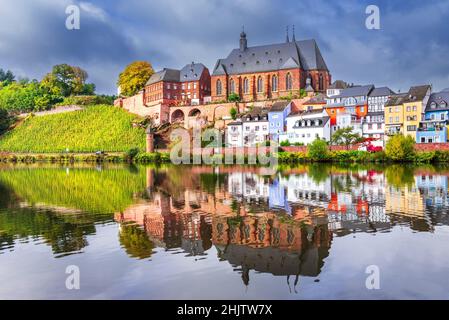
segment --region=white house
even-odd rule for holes
[[[279,136],[279,142],[288,141],[293,144],[297,143],[307,145],[311,143],[318,138],[330,141],[331,131],[330,119],[325,111],[323,109],[319,110],[311,110],[299,113],[289,115],[287,118],[287,132]]]
[[[269,125],[268,114],[263,111],[258,112],[254,112],[245,115],[227,125],[227,145],[234,147],[255,147],[269,140]]]
[[[366,116],[363,120],[362,129],[364,137],[369,138],[373,138],[378,139],[382,143],[379,145],[383,145],[384,136],[385,130],[384,111],[385,105],[389,99],[394,93],[387,87],[382,87],[378,88],[374,88],[370,93],[368,97],[368,112]]]
[[[227,133],[226,138],[226,142],[228,146],[233,147],[242,147],[243,145],[243,125],[241,121],[233,121],[235,122],[228,123],[226,133]]]
[[[345,128],[350,127],[352,127],[354,133],[358,133],[361,137],[362,133],[362,120],[357,118],[357,116],[347,112],[338,112],[336,118],[336,130]]]

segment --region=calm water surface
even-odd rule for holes
[[[248,167],[188,167],[178,166],[144,167],[110,166],[103,167],[38,165],[34,166],[13,166],[1,165],[0,173],[0,298],[103,299],[349,299],[449,298],[449,215],[448,186],[449,168],[392,166],[384,167],[346,167],[319,165],[280,168],[276,174],[264,168]],[[66,268],[73,265],[80,269],[80,290],[66,289]],[[366,289],[367,266],[376,265],[380,272],[380,290]]]

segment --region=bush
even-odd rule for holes
[[[437,162],[449,162],[449,151],[442,151],[438,150],[434,152],[434,161]]]
[[[391,137],[388,141],[386,147],[386,156],[390,159],[394,161],[413,161],[415,154],[415,150],[414,148],[415,142],[411,136],[406,137],[402,135],[398,134]]]
[[[308,147],[308,154],[307,154],[310,159],[314,161],[323,161],[328,159],[329,157],[329,151],[328,146],[326,141],[318,139],[317,139],[311,143]]]
[[[228,97],[228,101],[231,102],[238,102],[240,101],[240,97],[239,95],[235,93],[231,93]]]
[[[429,163],[433,162],[436,158],[436,153],[434,152],[420,152],[415,154],[415,162],[420,163]]]
[[[291,145],[292,144],[288,141],[290,140],[284,140],[286,141],[282,141],[280,144],[280,146],[285,147],[287,147]]]
[[[115,97],[113,96],[109,96],[103,95],[99,96],[95,95],[89,95],[85,96],[72,96],[66,97],[60,102],[55,105],[59,106],[78,105],[82,106],[103,104],[106,105],[113,105],[113,102]]]
[[[236,119],[237,113],[237,109],[233,107],[232,109],[231,107],[230,114],[231,118],[234,120]]]
[[[126,159],[130,161],[136,157],[140,150],[138,149],[140,148],[132,148],[128,150],[126,154]]]

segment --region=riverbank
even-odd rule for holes
[[[378,152],[372,153],[364,151],[351,150],[330,151],[323,156],[316,158],[305,152],[292,152],[280,151],[275,155],[278,163],[283,164],[320,163],[377,163],[382,164],[401,163],[429,164],[434,163],[445,163],[449,164],[449,151],[443,151],[417,152],[411,155],[406,159],[399,161],[389,158],[385,152]],[[59,163],[74,163],[78,162],[95,163],[138,163],[142,164],[151,163],[166,163],[171,162],[169,152],[158,152],[150,153],[140,152],[135,154],[125,153],[106,153],[102,154],[88,153],[11,153],[0,153],[0,162],[7,163],[34,163],[38,162]],[[211,156],[211,165],[225,164],[225,157],[219,153]],[[249,163],[247,154],[244,158],[244,163]],[[237,163],[237,159],[234,157],[232,164]]]
[[[162,163],[171,161],[167,153],[160,153],[156,152],[154,153],[138,153],[135,155],[130,155],[126,153],[97,154],[87,153],[0,153],[0,162],[7,163],[30,163],[44,162],[51,163],[74,163],[78,162],[95,163]]]

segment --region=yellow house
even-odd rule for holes
[[[423,120],[424,111],[431,93],[431,85],[424,85],[422,86],[417,86],[411,87],[407,93],[392,96],[385,107],[385,127],[386,135],[389,136],[400,133],[411,136],[416,142],[416,132],[419,126],[419,122]]]

